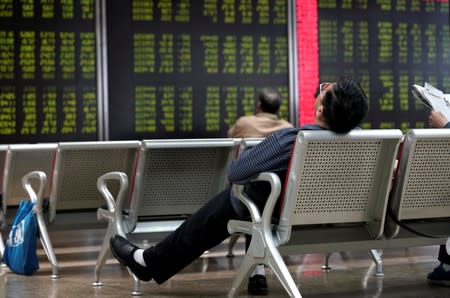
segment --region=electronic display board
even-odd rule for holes
[[[124,0],[104,1],[106,8],[98,13],[106,18],[106,23],[96,22],[95,0],[0,0],[0,143],[71,141],[106,139],[182,138],[224,137],[227,130],[239,116],[254,113],[258,89],[271,86],[280,92],[284,100],[280,115],[288,120],[290,97],[289,83],[291,72],[288,33],[288,0]],[[364,128],[402,128],[427,127],[428,110],[412,96],[410,91],[413,84],[422,85],[426,81],[450,94],[450,37],[448,0],[303,0],[297,0],[297,22],[304,22],[305,28],[298,33],[299,54],[297,58],[305,73],[317,67],[314,81],[299,75],[299,105],[303,107],[302,101],[313,102],[312,93],[316,81],[330,81],[343,74],[359,77],[370,99],[370,111],[363,124]],[[106,82],[108,94],[97,100],[96,35],[98,31],[105,32]],[[99,134],[99,117],[106,125],[107,134]],[[302,55],[301,47],[317,52],[317,55]],[[300,110],[300,114],[314,112],[309,108]]]
[[[0,0],[0,143],[21,143],[87,140],[97,140],[96,55],[94,0]]]
[[[108,114],[110,139],[183,138],[225,137],[227,130],[240,115],[254,114],[258,90],[264,87],[270,87],[279,91],[284,100],[280,113],[283,118],[288,119],[288,44],[287,29],[288,23],[287,0],[118,0],[106,2],[108,65]]]
[[[360,78],[370,100],[370,108],[369,113],[362,126],[366,128],[399,128],[405,131],[409,128],[428,127],[428,115],[430,111],[411,95],[412,84],[423,85],[425,81],[450,94],[450,50],[449,1],[437,0],[424,1],[420,0],[378,0],[374,1],[364,0],[318,0],[319,72],[321,81],[332,80],[342,74],[348,74]]]

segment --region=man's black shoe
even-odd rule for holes
[[[267,295],[268,293],[268,287],[266,277],[262,275],[257,274],[249,278],[248,285],[248,294],[253,295]]]
[[[126,239],[118,235],[114,235],[110,240],[110,247],[113,254],[118,261],[122,264],[130,268],[130,269],[134,274],[137,278],[143,281],[150,281],[152,278],[149,268],[142,266],[134,260],[133,256],[135,251],[140,248],[134,245]]]

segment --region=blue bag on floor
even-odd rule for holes
[[[39,269],[39,262],[36,249],[37,233],[37,220],[36,215],[33,211],[34,203],[28,200],[22,200],[20,204],[10,230],[6,244],[3,259],[4,263],[14,272],[19,274],[30,275]]]

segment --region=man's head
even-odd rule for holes
[[[316,98],[315,108],[316,110],[316,122],[320,125],[322,125],[337,133],[347,133],[358,125],[367,113],[368,109],[367,97],[364,91],[358,82],[352,79],[345,78],[341,78],[333,83],[321,83],[319,90],[319,94]]]
[[[260,92],[258,100],[258,104],[257,111],[275,114],[277,114],[281,104],[281,98],[279,94],[276,90],[268,88],[263,88]]]

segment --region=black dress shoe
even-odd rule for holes
[[[141,265],[135,261],[133,256],[135,251],[140,248],[134,245],[126,239],[118,235],[114,235],[110,240],[110,247],[113,254],[118,261],[122,264],[128,267],[134,274],[137,278],[143,281],[150,281],[152,278],[151,273],[149,269]]]
[[[268,287],[266,277],[262,275],[257,274],[249,278],[248,285],[248,294],[253,295],[267,295],[268,293]]]

